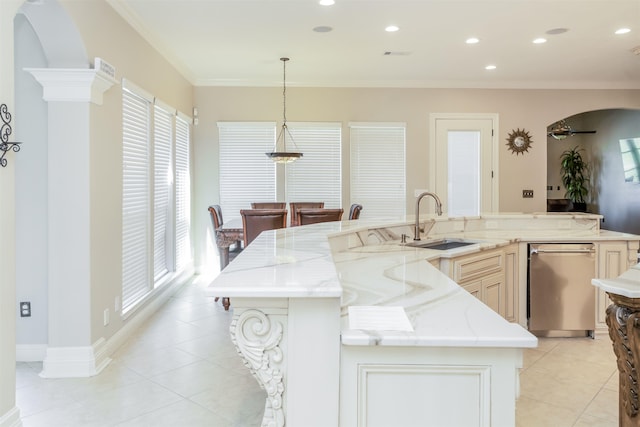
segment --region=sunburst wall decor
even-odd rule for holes
[[[520,130],[519,128],[509,133],[507,140],[507,145],[510,150],[514,153],[518,155],[521,153],[527,152],[532,143],[532,140],[528,132],[524,129]]]

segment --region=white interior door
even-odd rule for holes
[[[432,114],[430,118],[431,137],[430,154],[430,188],[435,190],[444,204],[443,211],[452,217],[467,216],[477,216],[485,212],[498,212],[498,151],[493,129],[497,129],[497,115],[493,114],[482,115],[478,114],[461,115],[447,114]]]

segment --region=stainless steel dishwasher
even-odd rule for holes
[[[539,336],[592,336],[595,328],[595,287],[590,283],[595,274],[595,247],[591,243],[539,243],[529,245],[528,311],[528,327],[533,334]]]

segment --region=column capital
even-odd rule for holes
[[[43,87],[43,99],[48,102],[50,101],[73,102],[90,102],[98,105],[102,105],[104,92],[110,89],[117,81],[102,71],[93,69],[66,69],[44,68],[25,68],[25,71],[31,73],[34,77]]]

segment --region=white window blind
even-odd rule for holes
[[[176,271],[180,273],[191,260],[190,217],[191,217],[190,178],[190,127],[188,122],[179,116],[176,118],[175,177],[175,217],[176,267]]]
[[[312,201],[325,201],[325,208],[342,208],[341,157],[341,123],[289,123],[288,126],[298,150],[303,153],[303,157],[295,162],[286,165],[286,200],[295,202]]]
[[[132,92],[125,87],[123,94],[123,187],[122,272],[122,307],[124,311],[144,297],[151,289],[149,262],[150,232],[150,176],[151,172],[150,139],[150,123],[151,101]]]
[[[350,128],[350,142],[351,152],[350,156],[351,172],[350,182],[351,202],[363,205],[361,218],[395,218],[404,217],[406,209],[405,124],[351,123]]]
[[[273,151],[275,140],[275,123],[255,122],[218,122],[219,143],[220,203],[224,213],[225,221],[235,217],[240,217],[239,209],[250,209],[250,203],[257,201],[276,201],[275,164],[264,154]]]
[[[153,193],[154,197],[153,226],[154,231],[153,236],[154,254],[153,258],[154,272],[154,282],[158,281],[172,269],[172,260],[169,256],[172,246],[167,231],[167,227],[170,222],[172,201],[170,191],[173,185],[172,168],[173,114],[156,104],[154,111],[154,127],[153,131],[154,137],[154,186]]]

